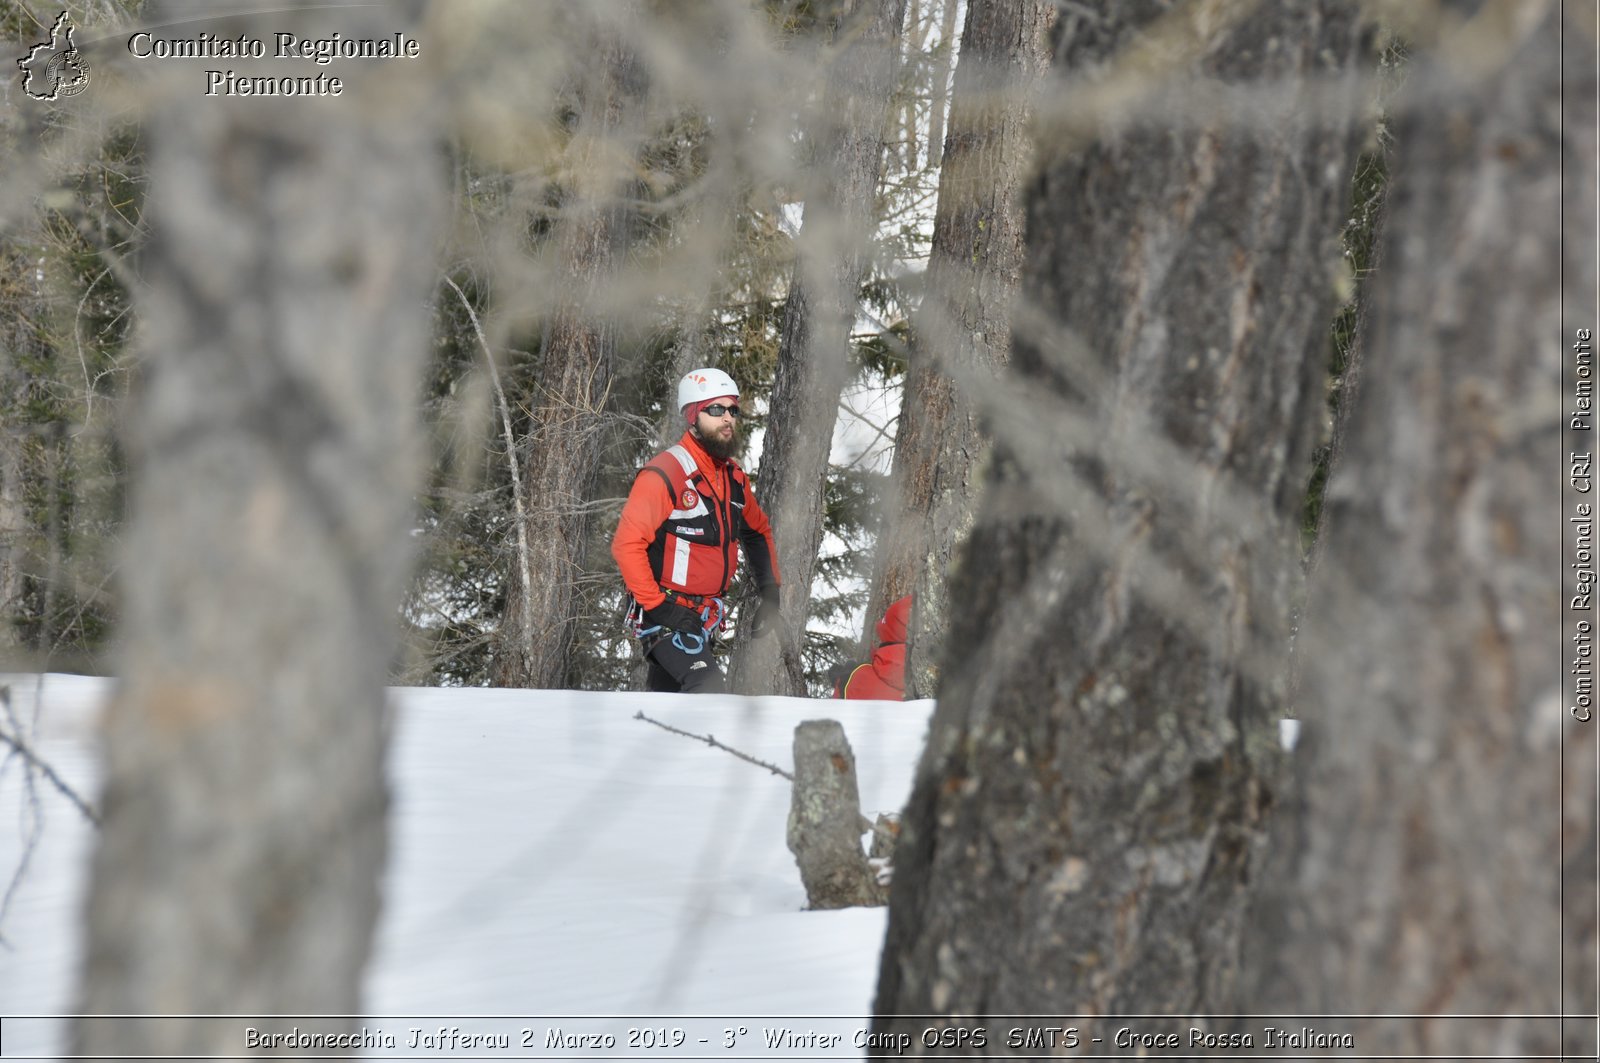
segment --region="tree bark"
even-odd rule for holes
[[[1563,403],[1554,388],[1580,326],[1593,328],[1596,116],[1595,12],[1564,4],[1447,4],[1453,27],[1417,57],[1396,125],[1396,163],[1362,391],[1326,501],[1326,550],[1312,588],[1304,637],[1303,735],[1295,757],[1298,816],[1281,824],[1290,870],[1267,884],[1266,907],[1275,914],[1250,939],[1249,1010],[1469,1016],[1464,1019],[1363,1019],[1352,1027],[1369,1052],[1463,1055],[1488,1049],[1514,1057],[1594,1055],[1593,1022],[1564,1044],[1558,1022],[1470,1016],[1592,1013],[1596,993],[1595,728],[1566,714],[1560,684],[1573,652],[1560,614],[1571,593],[1562,569],[1561,481]]]
[[[906,173],[917,171],[919,163],[919,89],[923,79],[919,72],[907,78],[901,78],[898,88],[892,89],[899,111],[898,132],[894,139],[898,149],[899,165],[893,168]],[[924,20],[920,0],[907,0],[897,46],[899,68],[909,73],[917,68],[924,49]]]
[[[18,408],[25,396],[26,373],[22,365],[35,346],[35,336],[45,316],[36,275],[40,254],[33,231],[18,232],[13,224],[11,235],[0,248],[0,342],[5,343],[0,355],[0,398],[5,416],[0,431],[0,650],[5,652],[7,667],[17,668],[16,652],[21,644],[19,622],[22,618],[26,546],[30,532],[23,490],[25,440]],[[32,156],[21,107],[0,110],[0,148],[9,161]]]
[[[938,704],[898,845],[874,1030],[912,1032],[926,1023],[897,1014],[1202,1014],[1228,998],[1248,882],[1257,858],[1277,754],[1290,593],[1299,570],[1296,531],[1333,301],[1329,280],[1354,152],[1348,75],[1360,47],[1353,4],[1181,6],[1116,1],[1066,9],[1056,29],[1055,64],[1073,76],[1041,117],[1041,174],[1027,192],[1027,250],[1012,367],[984,398],[996,436],[993,473],[952,589],[953,615]],[[1112,1051],[1109,1033],[1086,1023],[1085,1051]],[[1184,107],[1199,92],[1215,105]]]
[[[933,170],[942,167],[945,135],[946,115],[953,92],[950,82],[951,71],[956,62],[955,26],[960,0],[940,0],[940,29],[938,39],[939,52],[931,77],[929,131],[929,152],[928,167]]]
[[[805,180],[805,219],[797,243],[795,274],[785,312],[756,495],[772,518],[782,577],[781,621],[773,635],[751,640],[747,624],[741,624],[731,678],[732,689],[748,693],[804,696],[806,687],[801,651],[812,579],[821,545],[825,477],[839,397],[849,374],[849,339],[856,316],[857,296],[871,253],[870,235],[876,228],[875,196],[881,171],[905,0],[835,0],[827,6],[830,44],[836,51],[812,122],[813,160]],[[752,613],[755,598],[749,595],[743,612]]]
[[[12,242],[18,246],[0,248],[0,291],[4,292],[4,305],[0,307],[0,325],[5,338],[4,364],[0,364],[0,402],[5,402],[3,425],[0,429],[0,650],[5,651],[11,667],[21,666],[15,652],[22,648],[21,625],[25,612],[25,582],[29,544],[37,538],[29,519],[24,483],[28,440],[21,409],[30,389],[25,360],[33,361],[37,332],[48,314],[35,279],[40,251],[35,241],[17,236]]]
[[[376,921],[386,840],[383,759],[388,727],[384,688],[406,573],[420,454],[416,390],[429,338],[428,300],[444,185],[430,100],[410,71],[349,67],[339,101],[203,98],[189,82],[194,68],[177,63],[179,82],[150,121],[149,242],[143,252],[143,360],[126,439],[134,471],[122,574],[125,606],[120,687],[104,724],[103,826],[94,852],[78,1013],[98,1015],[359,1014],[359,984]],[[78,1019],[74,1052],[108,1056],[238,1055],[238,1024],[179,1018],[162,1021]],[[230,34],[377,37],[408,27],[407,8],[282,13],[231,20]],[[195,8],[173,4],[151,24],[195,26]],[[348,1029],[343,1019],[300,1023],[304,1029]]]
[[[862,849],[862,837],[872,826],[861,813],[855,758],[841,724],[833,720],[806,720],[796,727],[793,748],[795,766],[786,836],[789,849],[794,854],[811,909],[831,909],[882,904],[884,893]]]
[[[8,433],[0,442],[0,649],[9,653],[19,647],[20,642],[17,625],[23,602],[23,542],[27,532],[21,495],[21,480],[20,441]]]
[[[629,174],[617,172],[616,159],[626,156],[624,128],[628,110],[644,93],[638,61],[614,29],[597,30],[595,62],[579,71],[579,121],[568,151],[576,186],[566,191],[557,243],[565,283],[542,339],[536,390],[527,400],[533,411],[522,481],[530,496],[526,508],[527,565],[515,569],[502,620],[496,679],[497,685],[556,690],[570,685],[574,674],[573,650],[584,558],[580,544],[588,542],[592,520],[589,504],[594,494],[616,354],[616,323],[594,301],[613,288],[628,245],[628,216],[623,199]]]
[[[934,695],[938,662],[949,617],[948,573],[958,547],[970,531],[977,494],[975,476],[987,446],[977,410],[966,395],[990,382],[1009,358],[1012,304],[1021,274],[1023,251],[1021,188],[1031,155],[1028,121],[1032,96],[1049,63],[1049,34],[1057,9],[1050,0],[970,0],[963,32],[923,301],[916,316],[891,480],[894,492],[878,549],[878,562],[866,613],[863,647],[889,604],[915,591],[907,657],[907,698]]]

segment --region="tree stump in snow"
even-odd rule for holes
[[[796,729],[794,743],[794,779],[787,833],[787,846],[795,854],[810,909],[881,905],[886,902],[886,891],[880,884],[862,849],[862,835],[872,828],[861,813],[854,757],[841,725],[835,720],[803,721]]]

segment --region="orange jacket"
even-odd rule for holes
[[[858,665],[844,681],[835,696],[850,699],[904,700],[905,641],[909,623],[911,596],[907,595],[891,604],[877,625],[877,633],[880,645],[873,651],[871,663]]]
[[[628,592],[646,610],[665,602],[667,589],[705,598],[725,594],[737,569],[741,546],[760,588],[779,584],[780,580],[769,520],[758,504],[744,471],[734,462],[714,459],[687,430],[676,445],[652,458],[636,476],[610,546]]]

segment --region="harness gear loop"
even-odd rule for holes
[[[692,656],[697,655],[705,649],[712,633],[726,624],[726,609],[724,600],[719,596],[700,596],[664,588],[670,599],[674,596],[690,602],[696,609],[702,621],[702,631],[698,634],[690,632],[673,632],[671,638],[674,646],[684,653]],[[627,615],[634,629],[634,638],[646,639],[663,631],[663,625],[644,626],[644,609],[634,600]]]

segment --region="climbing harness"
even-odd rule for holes
[[[725,603],[721,597],[691,595],[663,588],[670,598],[676,597],[700,604],[697,611],[702,620],[702,629],[700,633],[674,631],[671,636],[672,645],[689,656],[699,655],[706,647],[712,632],[724,626],[726,615]],[[630,608],[627,618],[633,627],[634,637],[645,640],[664,631],[663,625],[644,626],[644,609],[635,601]],[[645,647],[647,651],[654,642]]]

